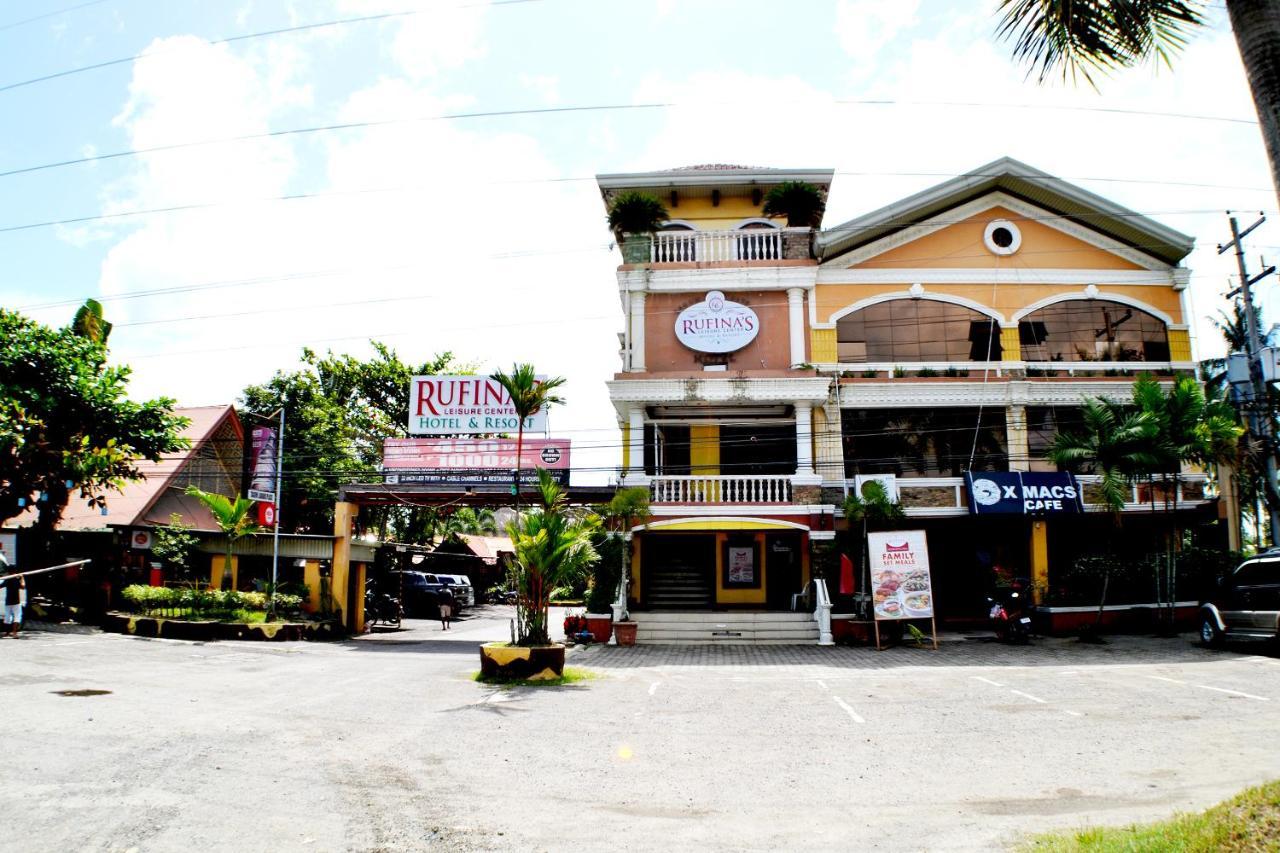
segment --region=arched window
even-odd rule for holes
[[[1051,361],[1072,362],[1095,361],[1112,362],[1145,361],[1167,362],[1171,359],[1166,326],[1160,319],[1135,307],[1103,299],[1063,301],[1032,312],[1019,322],[1019,334],[1023,359],[1029,361]]]
[[[873,305],[843,317],[837,324],[838,360],[846,363],[869,362],[918,362],[999,361],[1002,355],[999,324],[992,318],[966,307],[929,299],[898,299]]]

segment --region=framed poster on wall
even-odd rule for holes
[[[753,538],[731,538],[726,541],[722,554],[723,587],[728,588],[760,588],[762,579],[760,550],[757,541]]]

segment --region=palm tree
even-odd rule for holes
[[[621,535],[623,542],[621,576],[618,580],[619,589],[614,590],[614,602],[619,598],[618,593],[631,575],[631,539],[633,526],[645,523],[651,515],[649,490],[643,487],[621,488],[614,495],[604,510],[605,519]],[[621,619],[626,613],[616,612],[616,618]]]
[[[186,491],[187,495],[194,497],[210,511],[219,527],[227,538],[227,549],[225,557],[222,585],[226,589],[230,584],[232,560],[235,542],[247,535],[259,532],[260,528],[252,519],[250,513],[254,502],[238,495],[233,499],[221,494],[206,492],[191,484]]]
[[[531,364],[514,364],[510,374],[499,370],[492,375],[509,394],[512,404],[519,418],[517,441],[517,473],[514,493],[517,513],[519,509],[519,492],[522,475],[522,459],[524,424],[526,420],[546,406],[563,403],[563,399],[551,392],[565,383],[564,377],[554,377],[541,380],[536,378],[534,368]]]
[[[1012,39],[1014,60],[1029,66],[1042,83],[1057,70],[1074,80],[1078,75],[1093,86],[1093,73],[1134,66],[1151,60],[1166,64],[1205,23],[1205,3],[1195,0],[1000,0],[1001,19],[996,31],[999,38]],[[1272,0],[1224,0],[1249,84],[1276,187],[1280,192],[1280,50],[1280,5]]]
[[[859,524],[862,531],[858,539],[860,584],[864,582],[870,587],[870,574],[869,553],[866,546],[868,530],[873,527],[879,529],[888,529],[906,518],[905,511],[899,502],[890,499],[883,483],[875,480],[868,480],[862,484],[861,494],[851,491],[846,497],[843,504],[843,512],[851,534]]]
[[[1151,413],[1129,408],[1110,400],[1086,399],[1082,406],[1083,430],[1077,433],[1059,432],[1046,455],[1049,460],[1060,467],[1072,471],[1090,471],[1100,475],[1100,491],[1104,507],[1112,513],[1114,522],[1118,526],[1133,480],[1158,464],[1158,455],[1153,445],[1156,439],[1156,425]],[[1110,574],[1110,561],[1105,561],[1098,612],[1094,627],[1095,635],[1102,622]]]
[[[593,514],[575,516],[569,511],[565,492],[545,469],[538,469],[538,492],[541,506],[521,516],[507,526],[516,554],[511,576],[517,594],[516,609],[517,632],[516,646],[549,646],[548,617],[551,590],[578,582],[600,557],[591,542],[593,534],[599,529],[599,518]]]
[[[482,507],[478,510],[470,507],[461,507],[444,520],[442,529],[444,538],[450,538],[461,534],[484,535],[494,535],[499,531],[493,510],[487,507]]]
[[[71,326],[72,330],[77,336],[88,339],[105,346],[113,326],[113,324],[105,320],[102,305],[96,300],[89,298],[76,312]]]

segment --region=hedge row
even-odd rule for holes
[[[125,587],[121,594],[134,612],[151,613],[162,611],[190,611],[197,614],[206,613],[223,613],[237,610],[264,611],[268,609],[268,597],[266,593],[229,590],[197,589],[186,587],[159,587],[135,584]],[[289,612],[298,610],[302,602],[302,596],[277,593],[274,597],[276,610]]]

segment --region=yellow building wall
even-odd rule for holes
[[[690,426],[690,458],[691,474],[702,476],[717,476],[719,472],[720,458],[719,425]]]
[[[322,586],[319,561],[313,560],[306,560],[304,567],[304,584],[308,590],[308,598],[302,607],[307,613],[317,613],[321,610]]]
[[[1040,604],[1043,593],[1048,587],[1048,547],[1046,522],[1042,520],[1033,520],[1032,525],[1030,548],[1030,558],[1033,588],[1033,600],[1035,604]]]
[[[996,286],[986,284],[931,284],[926,286],[924,298],[932,294],[946,294],[965,298],[998,311],[1008,320],[1017,312],[1041,299],[1065,293],[1081,293],[1083,288],[1078,285],[1037,284]],[[866,298],[889,293],[903,293],[911,287],[911,281],[896,283],[858,284],[820,283],[814,291],[819,322],[828,323],[832,314]],[[1108,294],[1118,294],[1141,302],[1165,313],[1176,323],[1183,323],[1179,294],[1171,287],[1143,285],[1114,285],[1100,284],[1100,299],[1106,299]]]
[[[853,268],[957,268],[1010,267],[1131,270],[1142,269],[1139,265],[1055,229],[1041,222],[1025,218],[999,206],[886,252],[860,264]],[[996,256],[985,247],[984,230],[993,219],[1007,219],[1017,226],[1023,238],[1019,250],[1012,256]]]
[[[766,600],[767,570],[767,550],[765,546],[765,533],[757,532],[754,538],[760,557],[760,587],[751,589],[725,589],[724,584],[724,574],[723,570],[724,548],[728,538],[728,533],[718,533],[716,537],[716,595],[715,599],[717,604],[764,604]]]
[[[629,602],[640,602],[642,593],[641,584],[641,572],[642,536],[633,536],[631,542],[632,549],[630,570],[631,580],[629,595]]]
[[[655,191],[651,193],[660,200],[667,209],[670,219],[688,221],[701,230],[725,230],[733,228],[745,219],[754,218],[763,218],[761,211],[762,205],[752,205],[750,197],[740,196],[722,196],[718,206],[713,206],[710,196],[692,197],[679,196],[678,207],[672,207],[670,203],[670,190],[667,191]],[[785,226],[785,219],[773,219],[781,226]]]
[[[622,467],[624,471],[629,471],[631,467],[631,454],[630,437],[631,431],[629,422],[625,422],[621,425],[622,443]]]
[[[837,329],[811,329],[811,359],[814,364],[834,363],[838,360]]]

